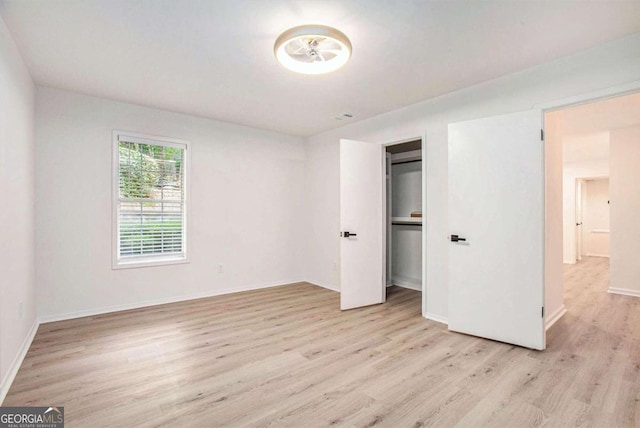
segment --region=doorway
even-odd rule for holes
[[[640,296],[640,269],[634,255],[640,250],[640,244],[629,236],[638,236],[640,229],[633,219],[640,205],[640,198],[636,182],[640,182],[640,172],[637,167],[640,162],[640,92],[577,105],[562,107],[545,113],[546,151],[546,241],[546,276],[545,291],[549,310],[546,325],[547,330],[570,309],[571,303],[594,275],[609,278],[598,292]]]
[[[575,208],[575,256],[577,261],[581,261],[584,254],[584,248],[583,244],[584,240],[584,228],[583,226],[585,206],[583,202],[586,198],[586,181],[581,178],[575,179],[575,201],[576,199]],[[570,245],[570,243],[564,243],[564,245]]]
[[[394,287],[406,288],[415,291],[422,292],[423,263],[423,230],[422,226],[423,216],[422,204],[423,196],[423,178],[422,139],[401,143],[397,143],[385,146],[385,161],[386,229],[385,233],[386,241],[386,293],[392,292]]]
[[[582,178],[577,180],[576,191],[579,202],[576,207],[576,240],[579,244],[577,248],[577,263],[585,257],[599,257],[610,258],[610,212],[609,208],[610,202],[609,177],[597,177],[595,178]]]

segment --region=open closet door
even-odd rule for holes
[[[383,303],[385,299],[384,269],[385,263],[384,234],[384,166],[385,158],[383,145],[347,140],[340,140],[340,202],[341,306],[342,310]]]
[[[544,303],[544,147],[541,136],[542,111],[535,110],[457,123],[449,124],[449,210],[450,238],[449,253],[449,329],[455,331],[540,350],[545,349]]]

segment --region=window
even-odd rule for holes
[[[114,131],[114,204],[115,208],[114,223],[114,268],[135,267],[183,262],[187,262],[186,239],[186,171],[188,166],[187,145],[184,141],[152,137]]]

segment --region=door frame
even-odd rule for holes
[[[584,93],[577,95],[548,102],[534,104],[531,108],[537,108],[542,110],[542,120],[543,132],[546,137],[547,133],[545,118],[547,113],[581,105],[604,100],[633,94],[640,93],[640,79],[630,82]],[[544,170],[547,159],[547,140],[545,136],[543,140],[543,155],[544,161],[542,167]],[[544,236],[546,237],[547,230],[546,219],[547,208],[546,205],[546,185],[543,189],[545,197],[544,202],[545,221],[544,224]],[[547,267],[547,257],[548,249],[545,241],[543,244],[544,252],[544,270],[546,273]],[[545,313],[545,336],[547,331],[563,314],[553,320],[551,324],[547,325],[547,315],[552,315]],[[542,288],[546,291],[547,279],[545,275],[545,281]],[[564,282],[561,282],[559,286],[564,287]],[[562,188],[562,182],[558,185]],[[562,242],[560,250],[562,253]]]
[[[397,145],[420,140],[421,144],[421,172],[422,176],[421,185],[422,201],[421,206],[423,223],[421,230],[421,247],[422,251],[421,262],[421,280],[422,306],[421,313],[424,318],[427,312],[426,298],[427,280],[426,258],[427,252],[427,228],[425,224],[425,218],[427,207],[427,196],[425,192],[427,183],[427,163],[425,160],[425,152],[426,134],[422,135],[398,140],[382,144],[386,151],[386,147]],[[384,242],[383,246],[386,252],[388,251],[387,232],[387,223],[386,220],[383,224],[382,234]],[[384,187],[382,192],[384,200],[383,204],[386,208],[388,202],[386,189],[387,183],[386,178],[383,182]],[[385,277],[384,286],[386,289],[386,265],[385,268]]]
[[[575,213],[574,217],[575,229],[575,253],[574,264],[581,260],[584,247],[584,229],[583,225],[584,221],[584,200],[586,179],[582,178],[576,178],[574,187],[575,197]]]

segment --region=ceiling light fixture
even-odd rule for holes
[[[277,39],[274,46],[274,52],[277,59],[284,67],[292,71],[305,74],[322,74],[334,71],[343,66],[350,59],[352,48],[351,43],[345,34],[334,28],[321,25],[304,25],[289,29],[280,35]]]

